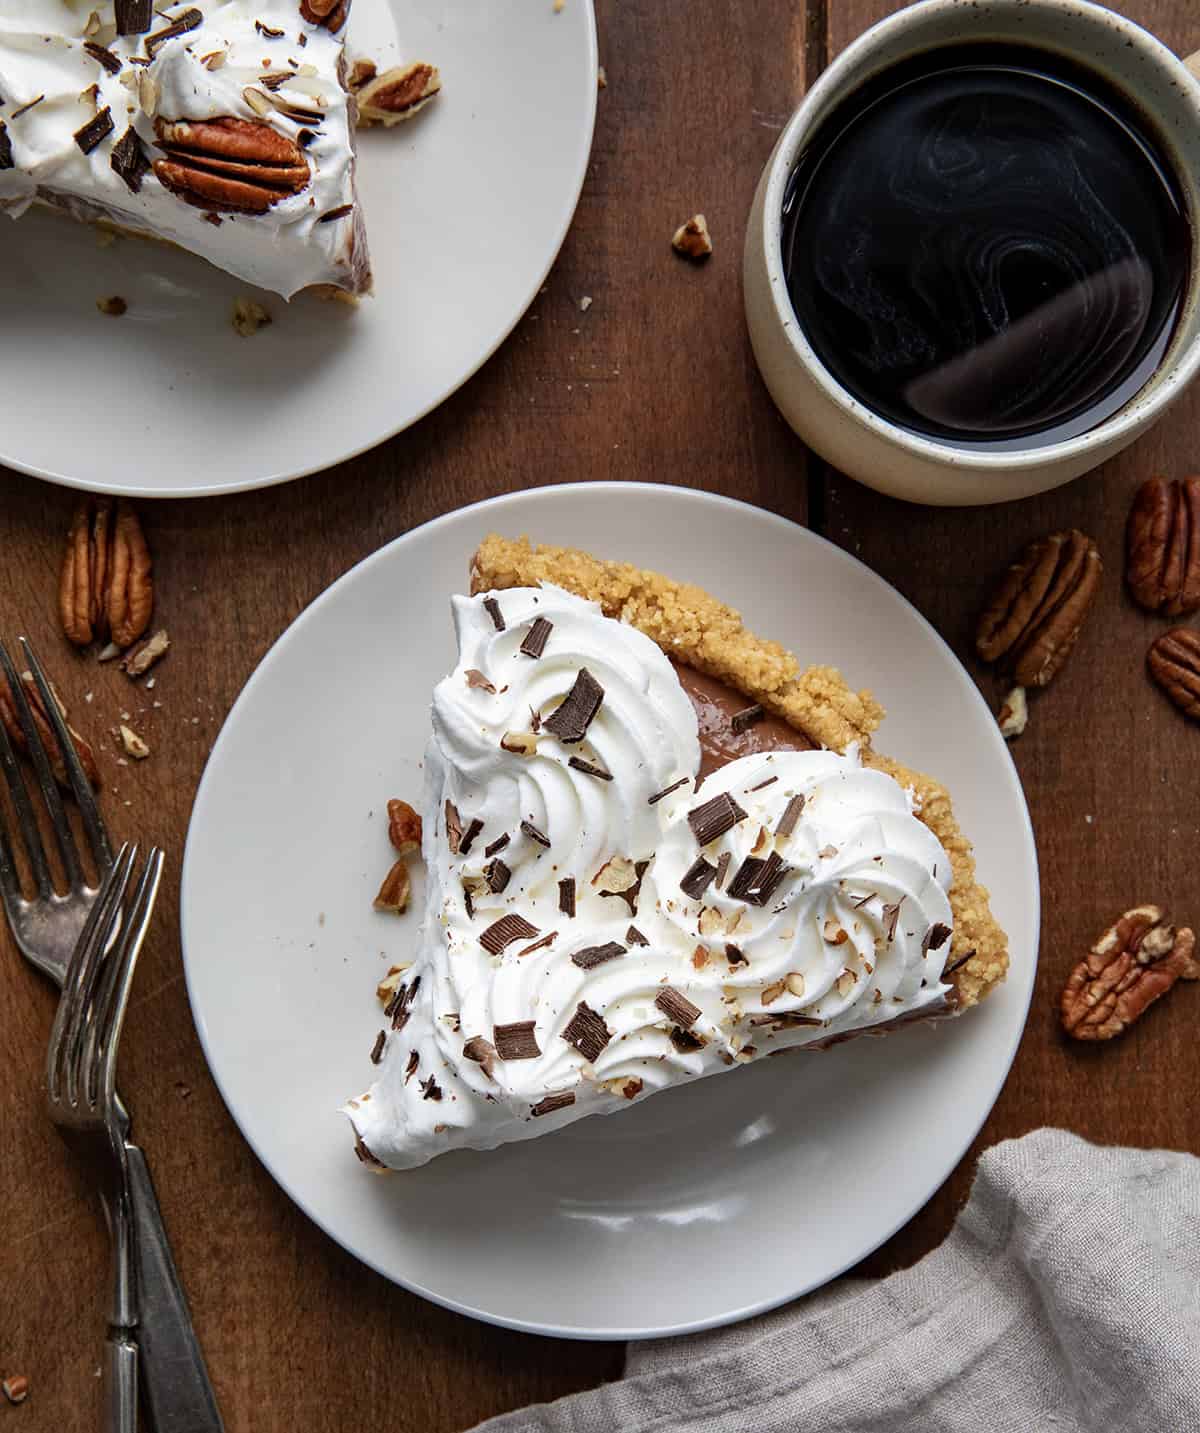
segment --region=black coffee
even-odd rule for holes
[[[1133,115],[1097,79],[1031,49],[964,46],[895,70],[851,99],[822,127],[791,179],[784,207],[783,258],[793,307],[821,361],[850,393],[878,414],[917,433],[968,446],[1045,444],[1091,429],[1127,401],[1152,374],[1171,337],[1190,257],[1191,237],[1174,177]]]

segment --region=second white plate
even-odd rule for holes
[[[531,302],[558,252],[575,209],[590,151],[598,85],[593,0],[569,0],[560,13],[546,0],[361,0],[352,11],[348,48],[386,66],[422,58],[440,66],[444,92],[419,117],[395,130],[361,133],[359,179],[375,276],[375,294],[354,309],[302,295],[289,306],[176,249],[134,239],[101,250],[93,230],[38,210],[14,223],[0,214],[0,390],[4,395],[0,463],[50,480],[92,490],[146,496],[197,496],[265,486],[329,467],[386,439],[417,420],[462,384],[493,352]],[[230,327],[233,300],[242,294],[259,298],[275,320],[248,340]],[[98,313],[96,299],[116,294],[128,301],[128,313],[116,319]]]
[[[214,748],[196,800],[183,874],[183,952],[192,1006],[212,1072],[244,1135],[291,1198],[347,1249],[392,1280],[467,1314],[534,1332],[593,1338],[634,1338],[679,1333],[747,1317],[817,1287],[866,1255],[926,1202],[959,1160],[993,1105],[1018,1045],[1032,988],[1038,940],[1038,877],[1032,832],[1018,779],[994,720],[965,671],[930,626],[889,586],[844,552],[785,520],[741,504],[674,487],[593,484],[540,490],[469,507],[405,535],[348,573],[294,622],[247,684]],[[370,901],[389,863],[385,799],[418,794],[432,687],[455,660],[448,598],[465,587],[472,549],[491,530],[588,548],[709,585],[741,610],[750,626],[791,646],[804,661],[839,665],[854,685],[871,685],[890,710],[878,747],[946,781],[1013,949],[1010,979],[982,1008],[949,1025],[916,1028],[718,1076],[543,1139],[486,1154],[452,1153],[415,1172],[374,1178],[356,1162],[339,1104],[371,1081],[368,1056],[380,1019],[373,985],[413,943],[418,920],[374,914]]]

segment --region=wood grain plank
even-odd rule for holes
[[[1031,537],[1077,525],[1100,544],[1106,570],[1103,590],[1075,654],[1051,689],[1032,700],[1029,729],[1012,750],[1032,812],[1041,861],[1043,925],[1038,981],[1028,1025],[1012,1074],[990,1119],[962,1165],[925,1210],[856,1272],[880,1274],[912,1262],[941,1240],[967,1193],[980,1150],[1043,1124],[1061,1125],[1099,1142],[1200,1150],[1200,1115],[1179,1084],[1180,1071],[1197,1069],[1193,1034],[1200,991],[1183,986],[1119,1043],[1091,1050],[1066,1041],[1057,1029],[1055,1002],[1069,968],[1121,910],[1143,901],[1161,902],[1183,921],[1200,921],[1200,865],[1193,859],[1200,827],[1196,804],[1200,735],[1180,719],[1143,675],[1144,650],[1166,625],[1141,613],[1123,591],[1123,531],[1130,498],[1138,483],[1156,472],[1179,477],[1196,470],[1200,395],[1193,391],[1133,447],[1091,475],[1051,494],[988,509],[925,509],[888,499],[828,470],[825,488],[827,534],[888,579],[930,619],[967,665],[995,709],[1005,694],[995,677],[974,659],[971,638],[988,583]],[[1167,0],[1128,0],[1110,7],[1148,27],[1180,54],[1200,45],[1200,29],[1188,6]],[[902,7],[886,0],[840,0],[829,8],[829,55],[835,55],[867,26]]]
[[[73,496],[11,473],[0,473],[0,637],[28,633],[62,685],[81,729],[97,739],[106,776],[105,812],[115,832],[164,843],[170,862],[157,922],[141,959],[120,1065],[231,1433],[385,1427],[397,1433],[451,1433],[490,1415],[618,1375],[621,1347],[555,1342],[495,1330],[442,1311],[394,1287],[353,1261],[296,1211],[242,1142],[208,1075],[187,1007],[178,943],[178,879],[188,815],[206,756],[239,689],[284,627],[350,565],[418,523],[486,496],[552,482],[614,478],[675,482],[737,496],[804,521],[807,463],[758,382],[742,318],[739,265],[745,212],[777,130],[803,90],[807,9],[779,1],[706,0],[686,7],[625,0],[600,8],[601,56],[607,70],[592,160],[574,228],[540,296],[499,353],[461,391],[415,429],[354,462],[272,492],[147,506],[143,517],[156,562],[158,615],[175,640],[150,692],[65,647],[54,618],[57,571]],[[0,1373],[26,1372],[34,1389],[19,1418],[25,1429],[75,1433],[95,1428],[105,1240],[81,1176],[41,1113],[40,1072],[55,997],[0,934],[0,980],[6,993],[5,1058],[0,1062],[1,1206],[6,1238],[0,1269]],[[717,251],[701,268],[677,259],[668,243],[675,227],[697,209],[707,214]],[[145,764],[121,766],[109,732],[125,711],[153,749]]]

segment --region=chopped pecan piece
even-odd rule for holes
[[[1061,1019],[1067,1034],[1078,1040],[1101,1041],[1118,1037],[1155,1001],[1168,992],[1178,979],[1200,980],[1200,966],[1194,959],[1195,937],[1190,927],[1177,929],[1166,922],[1162,909],[1148,904],[1128,911],[1102,936],[1072,972],[1061,995]]]
[[[680,254],[695,261],[706,259],[714,251],[705,216],[701,214],[695,214],[676,230],[672,238],[672,247]]]
[[[323,27],[336,34],[341,30],[347,20],[350,6],[350,0],[301,0],[299,11],[302,18],[312,24]]]
[[[1127,582],[1132,596],[1144,609],[1170,617],[1184,616],[1200,610],[1200,476],[1172,482],[1156,477],[1145,482],[1138,490],[1127,522]]]
[[[409,803],[398,799],[389,799],[387,803],[389,838],[397,853],[403,856],[419,854],[422,841],[422,818]]]
[[[187,202],[209,211],[264,213],[279,201],[306,188],[311,177],[308,163],[299,145],[266,122],[227,116],[208,121],[156,121],[157,142],[168,158],[154,160],[154,171],[162,184]]]
[[[436,97],[441,88],[440,76],[436,67],[425,62],[418,62],[402,67],[394,67],[362,83],[356,90],[359,126],[391,126],[412,118]]]
[[[1057,674],[1074,646],[1102,575],[1102,563],[1096,545],[1078,530],[1068,530],[1034,541],[1007,571],[980,620],[976,640],[977,653],[987,663],[1003,660],[1017,686],[1044,687]]]
[[[1160,636],[1152,643],[1147,655],[1147,663],[1150,674],[1171,701],[1191,720],[1200,722],[1200,632],[1186,628],[1175,628]]]
[[[411,891],[411,884],[407,867],[403,859],[397,859],[385,878],[373,903],[376,910],[400,915],[407,909]]]

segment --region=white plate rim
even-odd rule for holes
[[[434,518],[409,530],[359,561],[328,586],[289,625],[262,657],[231,707],[206,762],[192,808],[181,871],[180,930],[183,963],[190,1008],[208,1068],[229,1113],[250,1150],[293,1203],[336,1244],[382,1277],[444,1308],[494,1326],[542,1336],[583,1341],[640,1341],[679,1337],[735,1324],[771,1311],[833,1282],[873,1253],[924,1208],[967,1153],[991,1113],[1012,1068],[1027,1023],[1039,957],[1041,917],[1040,876],[1034,830],[1021,782],[1010,752],[980,691],[944,638],[903,595],[860,560],[821,535],[756,504],[699,489],[643,482],[604,481],[558,484],[486,498]],[[205,805],[210,779],[240,708],[253,699],[255,689],[276,652],[286,643],[299,640],[307,620],[361,570],[386,561],[433,528],[449,525],[485,508],[498,513],[546,494],[567,495],[574,491],[619,498],[633,492],[675,496],[719,511],[742,512],[801,530],[855,568],[860,578],[882,588],[913,617],[947,656],[950,676],[985,713],[998,750],[1004,755],[1000,769],[1016,800],[1021,819],[1018,835],[1029,859],[1029,932],[1008,933],[1013,946],[1027,933],[1029,958],[1026,986],[1002,1061],[998,1060],[980,1117],[960,1143],[926,1194],[856,1256],[816,1283],[800,1281],[795,1289],[704,1318],[658,1326],[588,1328],[511,1317],[477,1307],[405,1278],[359,1251],[310,1208],[248,1136],[217,1070],[199,1011],[188,954],[189,895],[188,870],[193,838]]]
[[[598,98],[598,41],[594,0],[579,0],[584,7],[587,50],[585,83],[587,114],[577,163],[579,176],[570,191],[564,195],[564,205],[546,260],[511,316],[482,347],[474,362],[419,410],[405,417],[400,423],[347,449],[340,457],[275,472],[252,481],[195,483],[185,488],[156,485],[131,485],[93,480],[56,471],[0,451],[0,466],[67,489],[140,499],[189,499],[263,490],[304,478],[357,459],[415,426],[457,392],[486,365],[512,333],[534,301],[556,263],[575,216],[586,179],[593,145]]]

